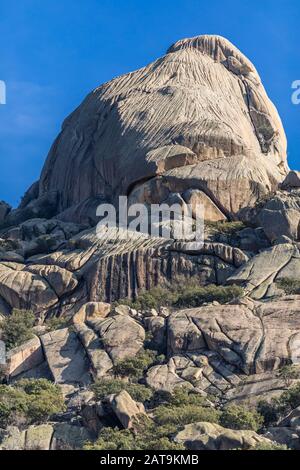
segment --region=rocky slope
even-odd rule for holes
[[[176,42],[163,57],[142,69],[115,79],[94,90],[64,123],[60,134],[52,146],[39,181],[30,187],[18,208],[13,210],[4,202],[0,202],[0,319],[5,340],[5,326],[15,309],[31,310],[36,318],[32,337],[8,351],[1,375],[5,384],[0,391],[0,449],[37,449],[83,448],[88,440],[98,447],[109,445],[108,435],[116,425],[119,440],[129,430],[130,445],[144,446],[137,438],[137,420],[141,424],[141,415],[149,419],[146,442],[152,443],[149,428],[161,425],[163,405],[172,417],[178,386],[190,391],[180,404],[192,410],[167,436],[163,434],[156,445],[195,449],[219,449],[271,446],[275,442],[299,449],[299,397],[285,405],[284,413],[270,421],[233,425],[225,421],[226,408],[235,405],[255,410],[260,400],[271,401],[273,412],[277,405],[271,400],[299,382],[300,300],[300,180],[298,171],[289,172],[286,157],[286,138],[277,112],[267,96],[256,70],[249,60],[225,39],[217,36],[200,36]],[[128,195],[131,202],[157,203],[177,201],[182,205],[199,202],[205,205],[205,244],[144,236],[140,233],[104,229],[96,235],[96,206],[103,201],[117,204],[118,195]],[[64,396],[65,409],[43,419],[1,421],[1,407],[6,393],[14,393],[24,378],[33,380],[46,379],[58,385]],[[149,355],[149,348],[156,352],[135,377],[126,361]],[[130,299],[138,299],[147,290],[148,306],[124,305]],[[152,293],[159,285],[160,303],[151,309]],[[106,393],[95,392],[95,384],[107,385]],[[50,328],[49,320],[53,318],[65,323]],[[173,300],[177,286],[181,296],[181,304]],[[288,365],[294,367],[288,378],[282,371]],[[220,291],[210,285],[225,286],[220,301]],[[226,298],[227,292],[236,292],[236,297]]]

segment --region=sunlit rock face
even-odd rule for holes
[[[211,202],[213,217],[220,210],[220,219],[236,216],[241,208],[252,206],[259,197],[274,189],[284,178],[288,170],[286,159],[286,139],[278,113],[267,96],[258,74],[251,62],[230,42],[220,36],[201,36],[182,40],[171,46],[166,55],[141,69],[117,78],[95,89],[65,121],[61,132],[53,144],[42,172],[39,187],[39,196],[51,191],[59,191],[58,213],[90,198],[102,196],[107,200],[115,201],[119,195],[129,194],[134,201],[160,202],[167,199],[170,193],[181,193],[193,189],[203,192]],[[211,211],[207,208],[208,220]]]

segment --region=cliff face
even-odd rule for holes
[[[269,100],[256,70],[249,60],[227,40],[218,36],[201,36],[180,41],[170,47],[166,55],[141,69],[117,78],[95,89],[65,121],[61,132],[53,144],[42,172],[39,184],[39,196],[58,191],[58,213],[90,198],[102,196],[107,200],[114,200],[119,195],[132,194],[135,200],[153,202],[164,200],[170,192],[181,192],[192,188],[202,190],[225,216],[235,216],[242,207],[252,206],[258,198],[274,189],[287,173],[286,150],[286,139],[277,111]]]

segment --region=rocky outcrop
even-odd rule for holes
[[[27,371],[33,369],[41,364],[44,360],[44,356],[39,337],[35,337],[20,346],[12,349],[8,351],[6,358],[6,364],[5,373],[8,377],[12,377],[17,376],[22,373]]]
[[[78,283],[76,276],[65,269],[57,266],[34,265],[26,266],[25,264],[10,262],[2,262],[0,265],[0,295],[12,308],[23,309],[27,309],[42,313],[46,309],[56,304],[62,296],[73,291]]]
[[[294,244],[282,243],[264,251],[252,258],[231,276],[227,279],[227,283],[242,285],[245,289],[245,293],[255,299],[271,298],[275,295],[279,295],[283,293],[278,287],[276,282],[286,278],[293,280],[300,280],[300,257],[299,248]]]
[[[59,384],[68,384],[74,386],[84,385],[90,383],[89,364],[82,346],[77,336],[74,332],[69,332],[67,328],[63,328],[46,334],[41,336],[41,340],[46,359],[55,382]]]
[[[59,195],[58,212],[91,198],[102,196],[108,201],[113,200],[120,194],[127,194],[137,190],[152,201],[165,199],[169,192],[183,192],[192,188],[203,192],[209,208],[208,215],[212,217],[237,214],[240,208],[254,204],[258,197],[271,191],[287,174],[286,153],[286,140],[278,114],[266,94],[256,70],[249,60],[228,41],[218,36],[200,36],[175,43],[162,58],[139,70],[108,82],[90,93],[78,109],[65,120],[62,131],[52,146],[42,173],[39,185],[39,199],[57,191]]]
[[[52,424],[45,424],[32,426],[22,431],[15,427],[9,427],[6,431],[0,431],[0,450],[77,450],[82,448],[83,446],[91,437],[90,433],[85,428],[64,423],[56,423]]]
[[[290,171],[281,185],[282,189],[289,189],[296,188],[300,188],[300,172],[298,171]]]
[[[116,416],[123,428],[129,429],[134,427],[134,419],[138,420],[139,415],[144,414],[145,416],[145,409],[143,404],[134,401],[128,393],[124,390],[118,394],[109,396],[107,399],[108,404],[112,411]]]
[[[299,341],[300,311],[300,298],[296,296],[268,303],[246,302],[235,305],[218,306],[216,305],[180,311],[170,316],[168,320],[168,356],[189,353],[190,355],[208,351],[216,352],[229,367],[234,366],[236,371],[242,371],[246,374],[259,373],[270,370],[275,370],[286,363],[291,362],[297,362],[298,358],[297,345]]]
[[[99,335],[109,356],[114,363],[119,361],[127,357],[134,357],[142,347],[145,339],[145,332],[143,327],[139,323],[127,316],[119,315],[114,315],[109,318],[100,321],[96,321],[92,324],[94,329]]]
[[[258,210],[257,213],[253,219],[254,223],[262,227],[266,235],[271,242],[279,242],[282,240],[300,241],[300,189],[296,189],[291,191],[279,191],[264,204],[263,207]]]
[[[11,206],[5,202],[4,201],[0,201],[0,223],[2,223],[7,216],[8,214],[11,210]]]
[[[175,439],[175,442],[184,444],[190,450],[229,450],[240,449],[247,450],[252,449],[261,444],[271,444],[272,441],[257,434],[256,432],[247,430],[245,431],[227,429],[217,424],[202,422],[186,425],[183,430],[178,433]]]

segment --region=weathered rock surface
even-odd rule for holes
[[[300,188],[300,172],[298,171],[290,171],[283,182],[281,186],[282,188],[283,189]]]
[[[6,359],[7,364],[5,372],[9,377],[13,377],[18,375],[29,370],[33,369],[39,365],[44,361],[44,356],[39,337],[34,337],[34,338],[26,342],[20,346],[12,349],[8,351]]]
[[[160,188],[159,193],[150,193],[153,198],[166,193],[175,186],[177,192],[193,188],[204,192],[223,214],[236,214],[241,207],[252,205],[259,196],[267,193],[279,183],[287,173],[285,136],[278,114],[266,94],[254,65],[227,40],[218,36],[201,36],[181,41],[172,46],[164,57],[137,71],[117,78],[94,90],[67,119],[49,154],[40,179],[39,197],[46,197],[48,193],[57,191],[59,195],[59,212],[93,197],[103,196],[108,200],[114,199],[120,194],[128,194],[134,186],[143,185],[146,179],[155,178],[154,184]]]
[[[21,309],[28,309],[36,312],[40,312],[56,304],[60,297],[74,290],[78,283],[75,275],[63,268],[56,266],[33,265],[27,266],[21,263],[3,262],[0,265],[0,295],[11,307]]]
[[[142,347],[145,339],[145,330],[140,324],[128,316],[118,315],[113,316],[103,320],[93,322],[93,328],[99,335],[109,356],[114,363],[119,361],[127,357],[134,357]]]
[[[5,202],[4,201],[0,201],[0,224],[4,220],[10,211],[11,210],[11,206]]]
[[[15,427],[10,427],[5,431],[0,431],[0,450],[77,450],[83,447],[84,443],[88,441],[91,437],[90,433],[85,428],[65,423],[55,423],[53,424],[46,424],[31,426],[22,431]]]
[[[263,228],[266,235],[272,243],[279,240],[283,237],[287,237],[291,240],[296,241],[300,241],[300,189],[291,191],[287,192],[281,191],[276,193],[273,197],[269,199],[258,213],[255,219],[256,224],[257,224]]]
[[[260,444],[271,444],[271,440],[268,439],[257,434],[256,432],[247,430],[244,431],[227,429],[217,424],[202,422],[186,425],[183,430],[178,433],[175,439],[176,442],[185,444],[186,447],[190,450],[227,450],[240,449],[247,450],[255,447]]]
[[[74,332],[69,332],[67,328],[63,328],[46,334],[41,337],[43,347],[47,361],[55,382],[59,384],[82,385],[90,383],[89,366],[84,350],[77,336]]]
[[[300,280],[300,255],[299,248],[294,244],[283,243],[266,250],[252,258],[231,276],[226,281],[230,283],[241,285],[245,288],[245,293],[249,295],[254,299],[260,299],[272,297],[281,293],[276,285],[276,281],[286,278]]]
[[[265,303],[252,303],[238,305],[210,306],[179,311],[171,315],[168,320],[168,352],[170,356],[187,353],[195,353],[207,350],[215,352],[228,364],[247,374],[274,370],[288,362],[297,362],[298,358],[297,346],[299,339],[300,315],[300,297],[287,297],[277,301]]]
[[[131,429],[134,425],[134,419],[138,419],[138,415],[145,414],[145,409],[142,403],[135,402],[131,397],[126,391],[123,391],[118,394],[108,397],[108,401],[109,405],[113,412],[116,416],[124,429]]]

